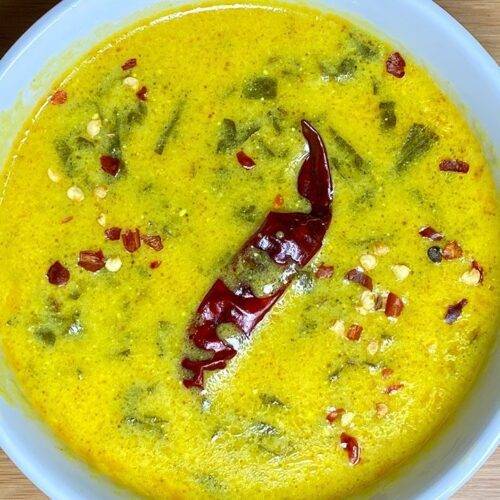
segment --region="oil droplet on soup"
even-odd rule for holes
[[[64,83],[54,84],[46,104],[24,128],[30,133],[5,165],[6,189],[0,208],[1,307],[0,316],[2,347],[22,390],[35,410],[71,450],[117,482],[145,496],[165,498],[334,498],[362,491],[419,450],[456,411],[491,346],[495,322],[497,277],[496,202],[491,173],[480,144],[460,111],[403,48],[392,47],[337,16],[306,8],[265,3],[197,11],[143,23],[93,50]],[[278,262],[263,244],[240,250],[271,212],[311,214],[310,198],[299,193],[301,167],[310,152],[301,132],[302,119],[313,125],[325,144],[334,190],[331,223],[310,262]],[[193,374],[181,366],[182,359],[204,360],[209,353],[196,349],[189,335],[199,306],[217,279],[240,296],[270,297],[286,281],[287,289],[249,336],[243,336],[237,324],[217,323],[217,338],[236,353],[225,365],[204,373],[203,388],[186,388],[182,382]],[[265,241],[286,241],[287,232],[280,228]]]

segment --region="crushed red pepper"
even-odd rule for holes
[[[404,304],[401,298],[392,292],[390,292],[387,298],[385,310],[385,315],[388,317],[396,318],[400,316],[404,308]]]
[[[468,303],[468,300],[464,298],[456,304],[450,305],[447,309],[444,319],[447,324],[452,324],[458,320],[461,317],[463,309]]]
[[[237,160],[240,165],[246,169],[249,170],[253,168],[256,165],[254,160],[249,156],[241,150],[236,153]]]
[[[423,237],[434,241],[438,241],[444,239],[444,235],[436,230],[430,226],[427,226],[420,229],[419,234]]]
[[[328,279],[332,277],[334,273],[334,266],[329,265],[321,264],[318,268],[315,273],[315,276],[320,279]]]
[[[270,212],[256,233],[249,238],[240,251],[240,255],[251,248],[263,251],[279,266],[292,265],[305,266],[314,256],[322,246],[323,239],[332,219],[331,206],[333,195],[333,188],[326,149],[320,135],[307,121],[303,120],[301,124],[303,134],[309,146],[309,152],[304,161],[298,176],[298,192],[310,202],[311,209],[309,213],[294,213]],[[197,348],[213,354],[209,359],[197,359],[183,358],[182,367],[192,372],[192,377],[183,380],[184,386],[202,388],[204,383],[204,372],[208,370],[218,370],[226,367],[228,361],[237,354],[236,349],[218,336],[217,329],[220,324],[231,323],[248,337],[257,325],[285,292],[290,282],[286,282],[271,295],[258,298],[249,287],[241,286],[235,291],[230,290],[221,279],[217,279],[198,307],[196,318],[191,325],[189,338]]]
[[[157,235],[141,235],[141,238],[144,243],[151,248],[156,251],[160,251],[164,248],[161,236]]]
[[[470,167],[468,163],[461,160],[444,159],[440,162],[439,169],[446,172],[454,172],[458,173],[465,174],[469,172]]]
[[[472,269],[476,269],[479,273],[480,274],[480,278],[479,283],[482,283],[484,278],[484,270],[482,266],[475,260],[474,260],[471,265]]]
[[[346,336],[349,340],[353,341],[357,341],[360,339],[363,329],[362,325],[354,324],[347,329]]]
[[[148,90],[146,86],[142,86],[136,93],[137,98],[143,101],[147,101],[148,97]]]
[[[337,408],[332,410],[327,413],[326,417],[327,421],[331,424],[335,421],[337,420],[337,418],[345,413],[345,409],[341,408]]]
[[[384,392],[387,394],[391,395],[394,394],[400,390],[404,387],[404,384],[399,382],[390,385],[386,388]]]
[[[345,279],[351,282],[359,284],[368,289],[373,291],[373,283],[372,278],[363,272],[357,269],[352,269],[345,274]]]
[[[84,269],[91,272],[96,272],[102,269],[105,265],[105,257],[102,250],[93,251],[87,250],[80,252],[78,261],[78,265]]]
[[[394,370],[388,367],[384,367],[381,371],[381,374],[383,378],[389,378],[394,372]]]
[[[60,105],[66,103],[68,98],[67,92],[65,90],[59,89],[52,95],[50,100],[52,105]]]
[[[47,272],[47,278],[50,284],[58,286],[64,286],[68,282],[70,278],[70,274],[69,270],[65,267],[58,261],[55,261],[49,268]]]
[[[125,248],[129,253],[133,253],[139,249],[141,245],[141,237],[139,229],[129,230],[123,232],[122,237],[123,244]]]
[[[284,203],[284,199],[282,195],[281,194],[277,194],[273,202],[273,208],[277,209],[282,207]]]
[[[132,58],[128,60],[120,67],[125,71],[126,71],[135,67],[136,65],[137,67],[137,60],[136,58]]]
[[[359,463],[360,459],[360,447],[356,438],[353,437],[344,432],[340,435],[340,443],[342,448],[347,452],[350,464],[355,465]]]
[[[113,241],[117,241],[120,239],[122,230],[120,227],[111,227],[106,229],[105,229],[104,233],[107,240]]]
[[[442,255],[445,260],[453,260],[459,258],[463,256],[463,251],[460,245],[455,241],[452,241],[447,243],[443,249],[442,254]]]
[[[159,268],[161,264],[161,261],[157,261],[151,261],[149,265],[150,268],[154,270],[155,269]]]
[[[387,58],[386,63],[386,68],[387,72],[397,78],[403,78],[405,75],[405,69],[406,63],[405,61],[399,52],[394,52]]]
[[[110,175],[114,177],[119,173],[120,169],[121,163],[119,159],[108,155],[104,155],[100,157],[100,162],[102,170]]]

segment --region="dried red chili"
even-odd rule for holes
[[[334,273],[334,266],[330,266],[323,264],[321,264],[316,271],[315,276],[320,279],[327,279],[332,277]]]
[[[120,239],[122,230],[120,227],[110,227],[112,228],[108,228],[104,231],[105,237],[105,238],[111,241],[117,241]]]
[[[399,52],[395,52],[390,55],[386,61],[386,68],[387,72],[397,78],[401,78],[405,76],[405,69],[406,63],[405,61]]]
[[[468,300],[464,298],[459,302],[448,307],[444,319],[447,324],[452,324],[460,318],[462,314],[463,308],[468,304]]]
[[[253,168],[255,166],[255,162],[252,158],[242,151],[241,150],[236,153],[237,160],[241,166],[248,170]]]
[[[157,235],[142,235],[141,238],[143,242],[151,248],[156,251],[161,251],[163,248],[163,244],[161,236]]]
[[[346,337],[350,340],[353,341],[357,341],[360,339],[363,328],[362,326],[357,324],[352,324],[348,329],[346,333]]]
[[[341,408],[336,409],[332,410],[331,411],[327,413],[326,418],[329,423],[332,423],[337,420],[337,418],[345,413],[345,409]]]
[[[359,463],[360,459],[360,447],[356,438],[353,437],[344,432],[340,435],[340,442],[341,446],[348,454],[349,461],[351,465],[355,465]]]
[[[441,161],[439,167],[440,171],[453,172],[464,174],[468,173],[470,168],[469,164],[461,160],[446,159]]]
[[[384,392],[387,394],[391,395],[394,394],[400,390],[404,387],[404,384],[402,383],[395,383],[391,385],[390,385],[386,388]]]
[[[148,90],[146,86],[142,86],[136,93],[137,98],[143,101],[147,101],[148,95]]]
[[[161,264],[161,261],[152,261],[151,263],[150,261],[149,267],[154,270],[155,269],[159,268]]]
[[[50,100],[53,105],[60,105],[66,103],[66,102],[68,98],[67,92],[65,90],[59,89],[52,95]]]
[[[132,253],[136,251],[140,248],[141,244],[141,238],[139,228],[134,230],[128,230],[123,233],[122,236],[123,245],[128,252]]]
[[[395,294],[390,292],[387,298],[385,310],[385,316],[395,318],[399,317],[404,307],[404,303],[403,303],[402,299]]]
[[[137,60],[136,58],[132,58],[128,60],[120,67],[125,71],[134,68],[136,65],[137,67]]]
[[[453,260],[462,257],[463,253],[463,251],[459,244],[455,241],[452,241],[447,243],[443,249],[442,254],[443,258],[447,260]]]
[[[108,155],[104,155],[100,157],[101,167],[103,171],[114,177],[117,175],[120,170],[121,163],[119,159]]]
[[[384,367],[381,371],[382,377],[384,378],[388,378],[394,373],[393,369],[392,369],[388,367]]]
[[[81,251],[79,255],[78,265],[84,269],[91,272],[96,272],[102,269],[105,265],[105,258],[102,250],[94,251],[86,250],[88,251]]]
[[[357,269],[352,269],[346,273],[345,278],[347,280],[361,285],[369,290],[373,290],[373,283],[372,278],[363,272]]]
[[[65,267],[58,261],[55,261],[49,268],[47,272],[47,278],[50,284],[58,286],[63,286],[68,282],[70,278],[70,274],[69,270]]]
[[[333,189],[326,150],[320,135],[307,121],[303,120],[301,124],[303,134],[309,146],[309,150],[298,176],[298,192],[310,202],[311,209],[309,213],[294,213],[270,212],[256,233],[249,238],[240,251],[240,255],[252,248],[266,253],[279,267],[294,264],[303,267],[311,260],[321,247],[332,217],[331,208]],[[243,334],[248,337],[257,325],[280,298],[288,287],[289,281],[285,283],[272,294],[264,297],[257,297],[249,287],[241,286],[235,291],[230,290],[222,280],[218,278],[197,309],[197,315],[190,328],[190,339],[197,348],[213,354],[207,359],[182,359],[182,366],[192,372],[192,377],[183,380],[185,387],[203,387],[205,371],[223,369],[237,353],[236,349],[218,336],[217,329],[219,325],[229,323],[234,325]]]
[[[427,226],[420,229],[419,234],[423,237],[434,241],[438,241],[443,239],[444,235],[440,233],[431,227]]]

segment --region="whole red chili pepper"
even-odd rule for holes
[[[249,238],[234,260],[252,248],[265,253],[279,266],[296,271],[297,267],[303,267],[311,260],[321,247],[332,217],[331,207],[333,196],[333,188],[326,150],[320,135],[307,121],[303,120],[301,124],[303,134],[309,146],[309,150],[298,176],[298,192],[309,201],[311,206],[311,213],[298,213],[270,212],[256,233]],[[213,354],[209,359],[197,359],[183,358],[182,367],[194,373],[191,378],[184,379],[183,383],[187,387],[203,387],[204,379],[204,372],[222,369],[227,366],[227,362],[237,354],[237,350],[219,336],[216,329],[223,324],[232,324],[244,335],[249,337],[254,329],[284,293],[290,282],[290,275],[273,294],[258,298],[249,286],[243,282],[234,292],[221,279],[217,280],[202,301],[197,310],[197,315],[190,329],[190,339],[197,348]]]

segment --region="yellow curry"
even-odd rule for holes
[[[185,9],[141,24],[99,46],[56,86],[28,123],[3,170],[5,187],[0,207],[0,330],[3,349],[27,400],[69,449],[118,483],[147,498],[336,498],[359,492],[415,454],[456,410],[492,344],[498,302],[495,294],[498,235],[494,184],[480,144],[458,109],[411,56],[373,37],[344,19],[304,7],[266,3]]]

